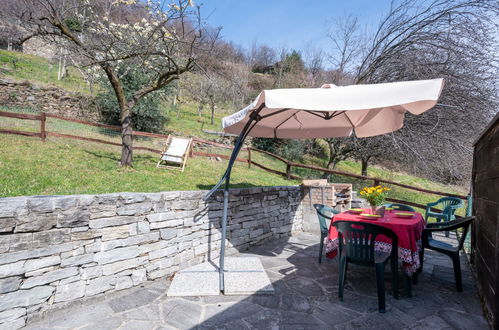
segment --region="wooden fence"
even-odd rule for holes
[[[250,168],[253,165],[263,170],[291,179],[302,180],[302,178],[291,173],[293,167],[313,170],[324,173],[328,173],[372,182],[374,186],[381,184],[388,184],[423,193],[454,197],[467,200],[468,196],[454,194],[415,187],[405,184],[380,178],[365,176],[324,168],[318,166],[295,163],[267,151],[251,147],[245,147],[240,154],[247,153],[247,158],[237,158],[236,161],[240,162],[247,163]],[[118,132],[121,132],[121,127],[85,121],[52,114],[42,113],[35,115],[0,111],[0,117],[17,118],[15,119],[40,121],[40,132],[32,132],[0,128],[0,133],[9,134],[38,137],[45,142],[47,136],[59,137],[94,142],[118,146],[122,143],[113,142],[95,138],[86,137],[70,134],[64,134],[46,130],[46,122],[47,118],[51,118],[90,126],[103,128]],[[207,145],[220,148],[232,149],[232,145],[227,145],[214,142],[195,137],[193,140],[193,146],[190,153],[192,157],[196,156],[209,157],[218,157],[222,159],[230,159],[229,155],[217,153],[210,153],[196,150],[196,146]],[[252,154],[256,152],[263,154],[282,162],[286,165],[286,171],[284,172],[272,169],[257,162],[252,158]],[[167,135],[161,134],[133,131],[133,136],[138,136],[154,138],[167,139]],[[388,201],[410,205],[416,207],[425,208],[425,205],[412,202],[388,198]],[[143,150],[159,154],[162,150],[141,146],[133,146],[137,150]]]

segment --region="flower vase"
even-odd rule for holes
[[[385,206],[379,206],[371,205],[371,214],[376,214],[381,216],[382,217],[384,216],[385,210]]]

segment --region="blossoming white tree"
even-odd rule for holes
[[[122,143],[121,166],[132,166],[132,126],[131,114],[141,98],[162,88],[178,79],[180,75],[193,69],[197,61],[202,60],[217,37],[217,31],[205,29],[199,16],[199,7],[195,7],[190,0],[156,1],[139,2],[135,0],[24,0],[24,9],[19,18],[28,32],[24,40],[36,36],[41,37],[52,43],[65,47],[81,66],[96,69],[106,76],[113,89],[120,108],[120,119],[122,127]],[[132,92],[125,92],[119,73],[128,68],[140,68],[145,78],[140,87]]]

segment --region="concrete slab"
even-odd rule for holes
[[[225,281],[225,295],[242,295],[265,294],[274,294],[274,289],[268,276],[259,258],[255,257],[246,257],[244,258],[226,258],[226,272],[224,277]]]
[[[218,272],[211,271],[206,271],[204,272],[180,272],[176,274],[167,292],[167,296],[172,297],[195,296],[211,296],[220,294],[219,287],[219,277]]]
[[[257,257],[246,257],[238,258],[230,257],[225,259],[225,295],[242,295],[265,294],[272,294],[274,289],[268,276],[259,258]],[[173,297],[192,296],[211,296],[220,294],[219,289],[218,259],[190,267],[181,271],[176,274],[168,291],[167,296]]]

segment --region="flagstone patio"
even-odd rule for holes
[[[27,325],[28,329],[243,329],[447,329],[489,329],[488,324],[484,318],[476,288],[465,257],[462,257],[464,293],[456,293],[451,260],[444,256],[428,250],[425,255],[424,272],[420,277],[418,285],[413,285],[413,296],[409,299],[402,290],[400,300],[394,300],[391,294],[390,272],[386,270],[387,308],[385,315],[378,313],[374,268],[351,265],[348,271],[344,302],[340,302],[337,295],[338,285],[338,261],[324,258],[322,264],[317,263],[318,245],[318,235],[304,233],[297,236],[261,245],[239,255],[260,257],[275,290],[275,295],[182,297],[167,297],[166,293],[170,283],[167,279],[155,281],[139,287],[82,302],[69,308],[48,313],[41,319]]]

